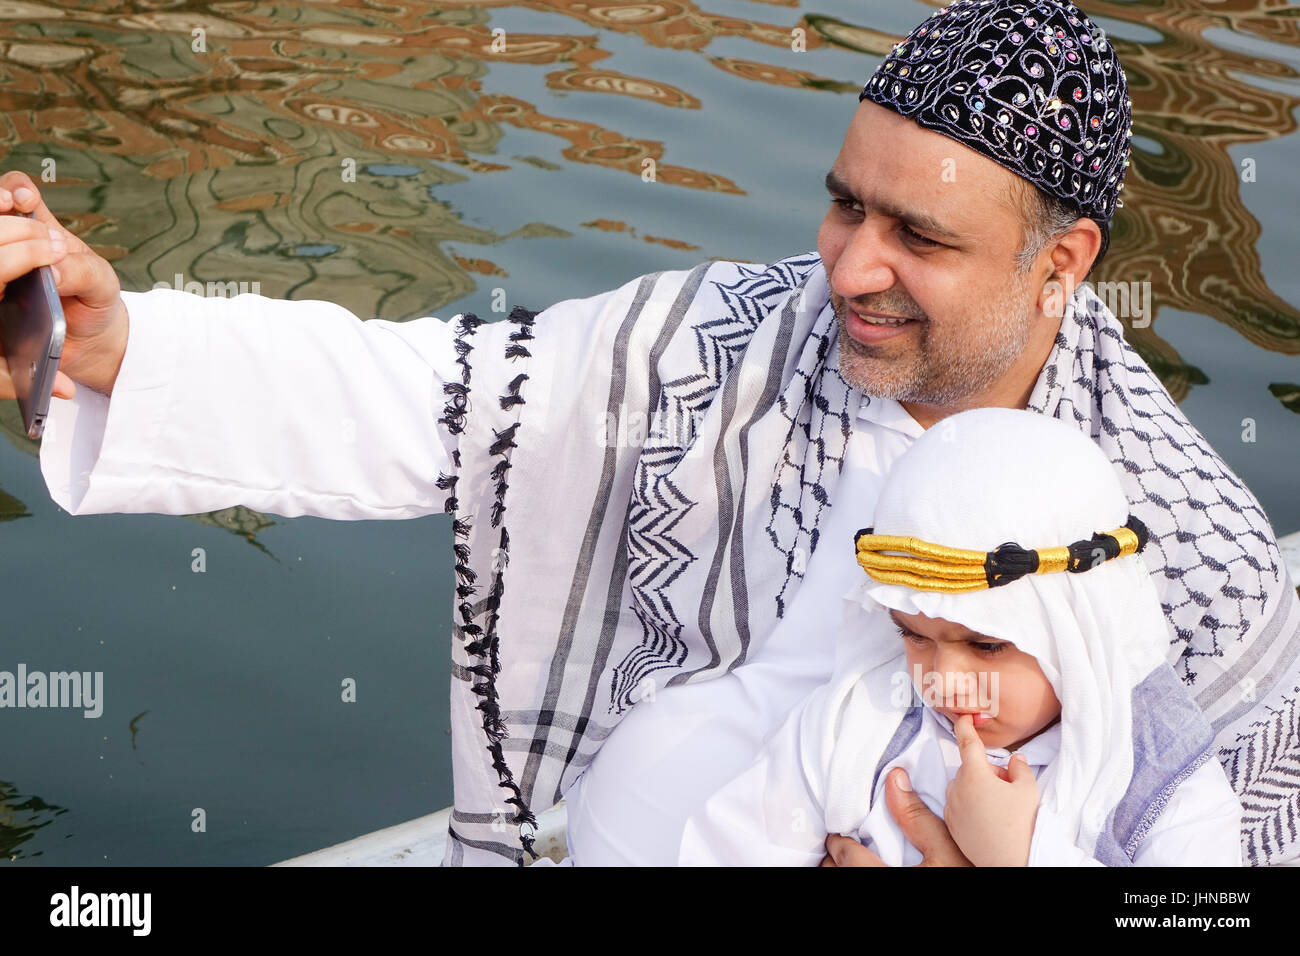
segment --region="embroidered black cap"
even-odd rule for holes
[[[1002,0],[956,0],[921,23],[894,47],[864,87],[859,99],[867,99],[974,149],[1096,221],[1103,235],[1098,261],[1109,246],[1109,224],[1120,201],[1132,134],[1131,105],[1126,79],[1115,50],[1103,33],[1075,4],[1052,0],[1031,3]]]

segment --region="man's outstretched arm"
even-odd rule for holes
[[[200,513],[237,505],[288,516],[305,515],[345,519],[412,517],[442,511],[446,493],[437,486],[455,453],[455,438],[436,421],[444,412],[443,382],[456,375],[453,329],[436,317],[401,323],[361,319],[331,302],[276,300],[254,295],[209,298],[173,290],[123,294],[111,265],[58,223],[30,178],[17,171],[0,176],[0,287],[40,265],[52,265],[68,326],[39,459],[52,499],[73,515],[111,512]],[[0,397],[13,397],[13,384],[0,373]]]
[[[128,341],[111,397],[80,387],[71,400],[53,399],[41,450],[41,468],[53,500],[73,515],[111,512],[193,514],[239,505],[284,516],[308,515],[346,520],[414,517],[442,511],[446,494],[435,485],[440,473],[448,472],[455,441],[436,420],[442,414],[444,373],[436,365],[453,360],[452,328],[434,317],[408,322],[362,321],[340,306],[321,301],[286,301],[245,294],[226,299],[162,289],[146,293],[121,293],[129,315]]]

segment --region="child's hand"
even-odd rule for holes
[[[977,866],[1027,866],[1040,795],[1034,775],[1022,756],[1014,754],[1005,771],[989,761],[983,742],[974,728],[972,715],[962,714],[953,722],[963,764],[947,787],[944,819],[952,836],[964,854]]]

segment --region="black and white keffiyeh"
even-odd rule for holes
[[[838,371],[837,328],[822,260],[812,251],[763,266],[715,260],[688,270],[650,274],[592,298],[562,301],[537,314],[518,308],[504,322],[486,323],[467,313],[455,320],[462,379],[448,384],[443,422],[459,440],[452,473],[439,477],[453,518],[456,578],[451,687],[454,799],[445,864],[522,863],[530,856],[536,815],[559,801],[622,718],[651,688],[715,678],[745,661],[751,642],[764,640],[789,606],[813,549],[846,543],[818,541],[819,520],[834,499],[839,471],[863,396]],[[1149,367],[1125,341],[1121,324],[1085,283],[1069,302],[1056,342],[1029,401],[1029,409],[1077,424],[1123,469],[1125,494],[1152,537],[1144,556],[1175,634],[1167,655],[1214,730],[1217,752],[1244,807],[1243,860],[1255,865],[1293,859],[1300,851],[1300,734],[1300,605],[1262,508],[1181,412]]]

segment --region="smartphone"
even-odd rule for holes
[[[66,323],[59,296],[49,266],[41,266],[5,286],[0,304],[0,342],[14,386],[27,436],[34,439],[41,437],[48,412],[56,373],[66,332]],[[15,213],[32,218],[31,213]]]

